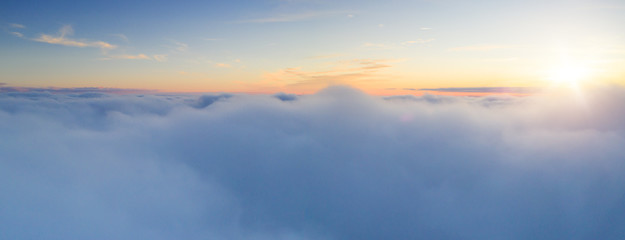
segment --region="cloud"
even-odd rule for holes
[[[488,51],[498,49],[503,49],[510,48],[513,46],[505,45],[474,45],[472,46],[467,46],[452,48],[448,49],[448,51],[456,52],[463,51]]]
[[[37,98],[16,94],[0,93],[0,194],[0,231],[6,239],[130,239],[521,239],[621,239],[625,223],[625,148],[625,89],[619,86],[609,86],[576,93],[557,93],[528,97],[474,98],[429,96],[387,99],[371,96],[347,87],[332,87],[311,95],[303,95],[292,101],[283,101],[271,95],[235,95],[210,102],[212,95],[103,95],[86,97],[56,94],[41,95]],[[202,100],[209,105],[197,108]]]
[[[11,32],[9,33],[17,37],[22,38],[25,36],[21,33],[19,32]]]
[[[216,63],[215,66],[219,68],[228,68],[233,67],[229,64],[225,63]]]
[[[347,61],[342,61],[333,63],[334,67],[332,69],[321,71],[304,71],[300,68],[288,68],[280,70],[276,72],[265,74],[266,84],[270,84],[292,87],[314,86],[319,87],[325,87],[330,85],[345,84],[352,84],[375,81],[385,81],[382,73],[382,71],[393,66],[389,64],[400,60],[380,59],[354,59]]]
[[[309,57],[307,58],[312,59],[326,59],[337,58],[345,55],[343,54],[336,53],[334,54],[329,54],[317,55]]]
[[[362,46],[368,48],[372,48],[387,49],[391,49],[392,47],[386,44],[378,43],[374,43],[366,42],[365,44],[364,42]]]
[[[24,25],[15,23],[11,23],[10,22],[9,27],[13,28],[17,28],[22,29],[26,28]]]
[[[540,88],[526,87],[473,87],[471,88],[422,88],[418,90],[423,91],[447,92],[467,93],[536,93],[540,91]]]
[[[156,61],[161,62],[167,61],[167,55],[155,55],[149,56],[145,54],[130,55],[128,54],[123,54],[121,55],[108,55],[100,60],[104,60],[122,59],[129,60],[152,60]]]
[[[158,55],[153,55],[154,60],[161,62],[163,62],[167,61],[168,56],[164,54],[156,54]]]
[[[41,34],[40,37],[33,39],[35,41],[53,44],[76,47],[91,47],[103,49],[113,49],[117,47],[117,46],[108,43],[103,41],[98,41],[78,40],[65,37],[73,35],[73,28],[68,25],[61,27],[57,36],[54,36],[45,34]]]
[[[406,41],[401,44],[403,45],[408,45],[419,44],[423,44],[435,41],[436,40],[432,38],[430,39],[419,39],[410,41]]]
[[[49,94],[47,93],[60,94],[71,94],[94,93],[101,93],[120,94],[143,93],[148,93],[155,92],[154,90],[144,89],[115,88],[84,87],[80,88],[56,88],[50,87],[46,88],[26,87],[11,87],[4,83],[0,83],[0,86],[7,86],[5,87],[0,87],[0,93],[42,93]]]
[[[367,42],[362,44],[362,46],[366,48],[379,49],[393,49],[398,47],[398,44],[393,44],[375,43]],[[407,47],[416,44],[420,45],[424,45],[432,42],[436,40],[432,38],[428,39],[418,39],[409,41],[405,41],[400,44]]]
[[[129,40],[127,36],[123,34],[111,34],[116,37],[117,37],[126,42],[129,42]]]
[[[293,13],[285,14],[281,14],[274,16],[263,18],[251,19],[247,20],[239,21],[239,23],[269,23],[290,22],[294,22],[307,20],[340,15],[347,13],[346,11],[310,11],[312,12]]]
[[[231,94],[221,94],[217,95],[203,95],[198,98],[196,103],[192,105],[194,107],[200,109],[205,108],[216,102],[230,98],[234,95]]]
[[[11,28],[16,29],[25,29],[26,27],[24,25],[15,23],[11,23],[7,25],[10,30]],[[23,33],[16,31],[10,31],[9,29],[8,33],[17,37],[22,38],[24,37]]]
[[[281,92],[273,95],[276,98],[280,99],[282,101],[294,101],[298,99],[297,95],[293,94],[289,94]]]
[[[152,58],[144,54],[139,54],[135,55],[114,55],[108,56],[110,60],[111,59],[122,59],[139,60],[152,60]]]
[[[174,42],[175,46],[174,48],[176,52],[184,52],[188,50],[188,44],[180,42],[176,42],[176,41]]]

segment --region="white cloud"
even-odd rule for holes
[[[129,42],[129,40],[127,36],[123,34],[113,34],[113,36],[117,37],[126,42]]]
[[[9,33],[17,37],[22,38],[25,36],[21,33],[19,32],[11,32]]]
[[[104,49],[113,49],[117,47],[117,46],[108,43],[103,41],[98,41],[80,40],[67,38],[67,36],[73,35],[73,29],[70,25],[66,25],[61,28],[58,35],[54,36],[45,34],[41,34],[40,37],[33,39],[35,41],[61,45],[67,46],[78,47],[92,47]]]
[[[620,239],[625,223],[625,163],[625,104],[625,88],[614,86],[577,93],[557,93],[528,97],[494,97],[470,98],[438,96],[379,98],[345,87],[333,87],[312,95],[165,95],[62,95],[43,92],[0,93],[0,105],[0,232],[7,239],[122,239],[528,239],[537,237],[551,239]]]
[[[17,28],[22,29],[26,28],[24,25],[15,23],[11,23],[10,25],[9,23],[9,27],[13,28]]]

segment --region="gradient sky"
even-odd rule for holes
[[[518,1],[464,1],[442,0],[407,1],[351,1],[297,0],[237,1],[54,1],[5,0],[0,3],[0,85],[16,87],[90,87],[151,89],[168,92],[277,92],[310,93],[333,84],[348,84],[370,93],[385,94],[418,93],[421,88],[540,87],[568,78],[596,82],[625,84],[625,3],[616,0]]]

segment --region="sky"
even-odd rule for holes
[[[6,88],[105,88],[150,90],[162,92],[225,92],[310,94],[332,85],[348,85],[376,95],[422,94],[426,92],[451,93],[457,88],[509,90],[513,93],[569,82],[625,84],[625,34],[622,30],[625,19],[625,3],[616,0],[488,1],[423,0],[419,1],[350,1],[300,0],[222,1],[7,1],[0,2],[0,83]]]

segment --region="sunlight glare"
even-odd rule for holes
[[[589,76],[591,72],[589,68],[578,64],[564,64],[550,71],[548,79],[554,83],[561,84],[576,84],[585,79]]]

